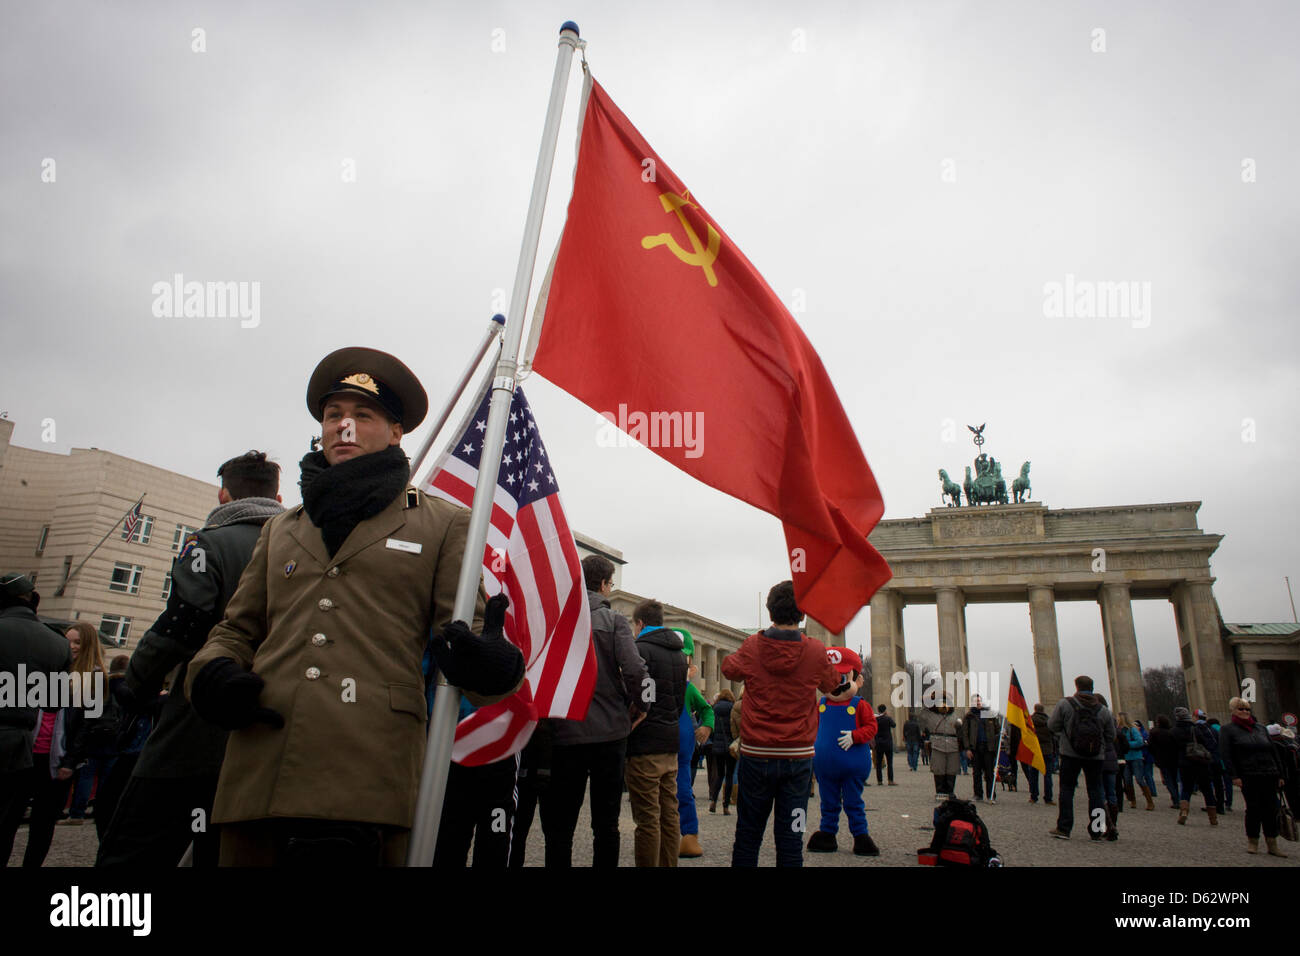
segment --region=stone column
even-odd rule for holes
[[[894,591],[881,590],[873,597],[871,603],[871,632],[870,655],[872,667],[872,685],[863,689],[863,693],[876,709],[882,703],[886,704],[895,720],[895,745],[901,740],[901,727],[903,720],[891,699],[894,685],[892,676],[905,670],[905,658],[901,595]]]
[[[964,601],[959,589],[952,587],[941,587],[936,590],[936,602],[938,621],[939,655],[939,668],[942,673],[945,692],[951,685],[957,696],[953,701],[953,706],[960,710],[969,702],[969,690],[966,686],[965,679],[961,678],[954,684],[952,675],[967,673],[965,648]]]
[[[1222,712],[1231,696],[1240,696],[1233,671],[1226,658],[1227,646],[1221,637],[1218,610],[1212,591],[1213,579],[1202,581],[1183,581],[1173,587],[1171,595],[1175,608],[1190,706],[1194,709],[1199,707],[1216,714]]]
[[[711,645],[705,644],[697,640],[696,645],[697,649],[696,662],[699,673],[699,688],[706,699],[711,701],[712,695],[716,693],[716,683],[713,677],[714,655],[715,650]]]
[[[1029,608],[1038,690],[1038,702],[1042,703],[1049,714],[1064,696],[1064,689],[1053,588],[1044,586],[1030,586],[1028,590]],[[1031,707],[1035,701],[1026,701]]]
[[[1145,724],[1147,715],[1144,688],[1132,615],[1130,588],[1127,582],[1102,584],[1099,598],[1111,691],[1114,697],[1110,702],[1112,713],[1126,712],[1130,720],[1141,720]]]

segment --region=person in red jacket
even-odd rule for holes
[[[816,692],[833,693],[842,681],[827,658],[825,645],[798,630],[804,615],[797,605],[791,580],[773,586],[766,600],[773,626],[748,638],[739,650],[722,661],[723,676],[745,683],[738,774],[737,826],[731,865],[757,867],[758,851],[767,822],[775,807],[773,830],[778,866],[801,866],[818,717]]]

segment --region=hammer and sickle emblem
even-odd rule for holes
[[[660,200],[665,212],[675,212],[685,231],[693,250],[688,251],[680,246],[672,235],[667,232],[643,237],[641,241],[643,248],[649,250],[664,244],[680,260],[688,265],[702,268],[709,286],[716,287],[718,282],[713,266],[720,248],[720,235],[711,224],[707,224],[708,243],[707,247],[702,243],[683,212],[683,206],[698,208],[689,198],[689,189],[682,195],[668,192],[661,194]]]

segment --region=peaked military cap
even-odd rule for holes
[[[334,351],[321,360],[309,379],[306,400],[309,411],[317,421],[321,421],[323,405],[330,396],[343,392],[349,392],[365,396],[382,407],[408,432],[414,430],[426,416],[428,408],[427,394],[414,374],[402,362],[392,355],[378,350],[362,347],[350,347]]]

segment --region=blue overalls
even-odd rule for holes
[[[823,697],[819,702],[819,721],[813,767],[819,787],[822,814],[819,831],[831,834],[837,833],[841,805],[847,818],[850,833],[855,837],[869,833],[862,792],[871,768],[871,742],[856,744],[846,751],[839,746],[838,739],[845,730],[854,731],[858,729],[856,714],[859,707],[868,706],[860,696],[838,703]]]

